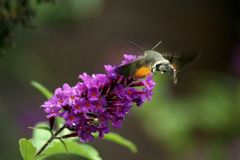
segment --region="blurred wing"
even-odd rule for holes
[[[135,73],[136,69],[140,67],[141,64],[144,59],[144,57],[142,56],[140,57],[136,60],[130,63],[123,65],[122,65],[115,69],[115,70],[117,74],[126,76],[133,75]]]
[[[200,57],[200,54],[197,54],[193,55],[195,54],[188,55],[182,54],[182,55],[166,54],[162,54],[162,56],[168,60],[169,60],[169,61],[176,70],[178,72],[180,71],[185,67],[193,62]]]

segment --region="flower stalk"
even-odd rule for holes
[[[62,127],[58,129],[55,133],[53,133],[46,143],[42,146],[36,154],[35,157],[39,156],[45,149],[53,140],[57,138],[57,135],[61,133],[66,127],[64,124]]]

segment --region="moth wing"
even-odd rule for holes
[[[126,76],[133,75],[138,68],[140,67],[143,62],[144,58],[144,56],[141,56],[139,57],[134,61],[120,66],[115,69],[115,71],[117,74]]]
[[[189,55],[183,54],[179,55],[178,53],[178,55],[172,54],[162,54],[162,56],[168,60],[169,60],[169,61],[176,70],[178,72],[180,71],[187,66],[193,62],[200,57],[200,54],[187,54]]]

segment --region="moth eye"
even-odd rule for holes
[[[160,71],[160,65],[162,64],[158,64],[155,66],[156,70]]]

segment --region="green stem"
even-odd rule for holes
[[[57,138],[57,135],[61,132],[62,132],[65,127],[65,125],[64,125],[60,128],[53,134],[52,135],[48,140],[40,149],[36,154],[35,157],[39,156],[50,143],[56,138]]]

